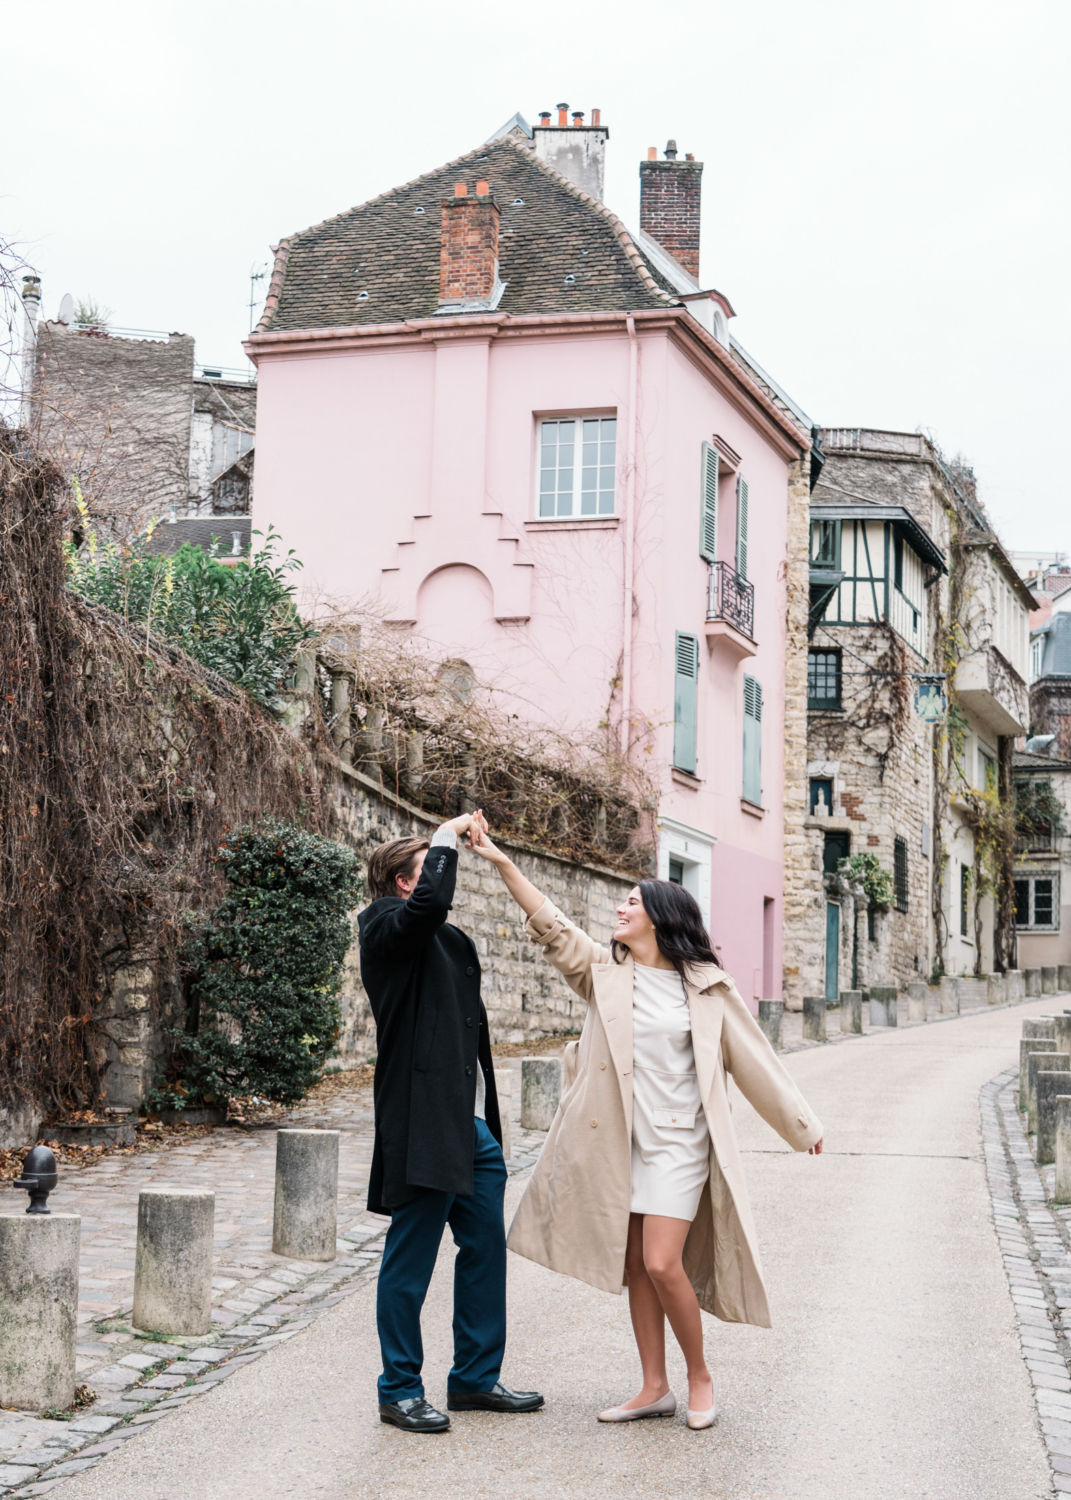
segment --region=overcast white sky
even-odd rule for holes
[[[607,201],[631,226],[638,220],[638,160],[669,137],[704,162],[702,280],[728,295],[738,314],[732,332],[818,423],[926,431],[974,464],[984,499],[1009,548],[1071,550],[1067,471],[1069,206],[1067,62],[1071,29],[1067,0],[900,0],[894,5],[855,0],[552,6],[289,3],[278,0],[40,1],[8,21],[4,92],[9,139],[0,194],[0,225],[43,278],[44,314],[55,315],[61,294],[92,295],[113,310],[115,325],[193,332],[199,360],[242,365],[251,266],[269,264],[268,244],[471,150],[518,109],[531,123],[543,107],[599,108],[609,129]]]

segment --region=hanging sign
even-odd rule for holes
[[[935,724],[943,720],[946,713],[946,700],[943,677],[929,677],[920,675],[916,680],[914,695],[915,712],[924,723]]]

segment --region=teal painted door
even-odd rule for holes
[[[826,953],[825,976],[825,994],[828,1001],[838,999],[840,907],[838,903],[828,902],[826,913]]]

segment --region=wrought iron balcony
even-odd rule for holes
[[[707,620],[725,622],[750,640],[754,638],[754,585],[746,580],[727,562],[719,561],[711,564]]]

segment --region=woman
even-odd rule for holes
[[[822,1128],[770,1047],[728,976],[718,968],[698,905],[683,888],[663,881],[641,881],[620,905],[609,951],[598,945],[556,909],[491,841],[480,813],[470,834],[473,850],[494,865],[527,918],[526,930],[589,1008],[579,1041],[566,1048],[565,1089],[555,1120],[510,1230],[508,1246],[522,1256],[611,1292],[628,1284],[630,1312],[643,1374],[642,1389],[622,1405],[598,1414],[609,1423],[673,1414],[677,1408],[664,1365],[666,1317],[687,1361],[689,1428],[712,1427],[718,1410],[716,1386],[704,1358],[700,1308],[725,1320],[770,1326],[770,1316],[730,1112],[726,1072],[761,1116],[797,1151],[822,1152]]]

